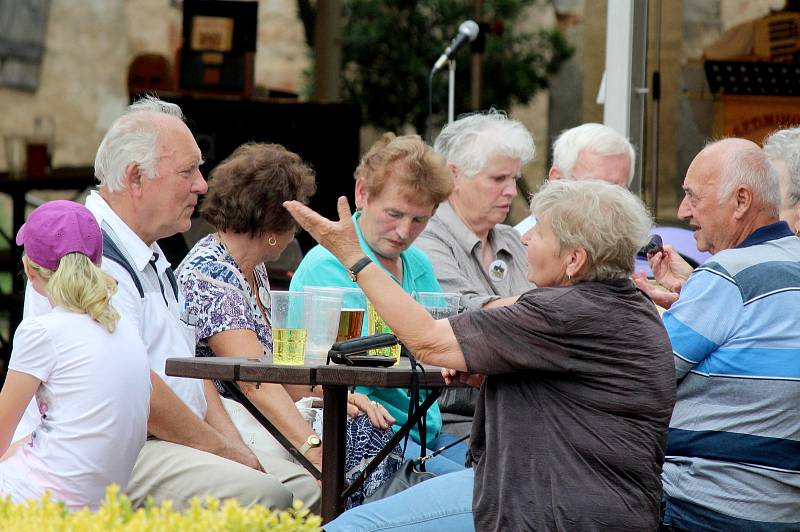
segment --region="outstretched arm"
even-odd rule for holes
[[[358,274],[357,281],[373,305],[389,326],[410,350],[423,362],[463,371],[467,370],[465,360],[448,320],[434,320],[426,310],[414,300],[377,265],[371,263]],[[345,266],[350,267],[363,257],[357,237],[346,197],[340,197],[337,204],[340,221],[336,222],[329,220],[297,201],[285,201],[284,205],[303,228],[309,232],[318,242],[334,254]]]

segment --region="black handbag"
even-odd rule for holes
[[[364,503],[373,502],[399,493],[436,475],[425,470],[425,461],[437,455],[451,447],[467,439],[468,435],[426,455],[426,448],[422,444],[419,459],[405,459],[397,471],[382,485],[364,499]],[[383,366],[387,357],[361,354],[372,348],[393,345],[400,342],[393,334],[381,334],[349,340],[334,344],[328,354],[328,363],[332,362],[340,364],[363,366]],[[412,418],[419,407],[420,388],[418,372],[424,373],[424,368],[418,363],[413,355],[401,342],[401,355],[409,359],[412,372],[411,385],[409,389],[409,402],[408,419]],[[426,417],[422,416],[417,425],[421,442],[426,440]],[[403,454],[405,454],[408,438],[407,433],[403,447]]]
[[[417,469],[417,459],[406,459],[402,463],[397,471],[383,484],[368,497],[364,501],[365,504],[379,500],[396,494],[424,481],[436,477],[433,473],[426,471],[421,471]]]
[[[442,447],[430,454],[416,459],[408,459],[404,460],[399,469],[391,476],[389,480],[376,489],[369,497],[365,498],[364,503],[370,503],[399,493],[424,481],[435,477],[436,475],[423,469],[425,461],[437,455],[453,446],[466,440],[469,436],[465,436]],[[424,464],[421,470],[420,464]]]

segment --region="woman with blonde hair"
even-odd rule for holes
[[[120,316],[111,303],[117,281],[99,269],[102,254],[102,233],[92,214],[81,204],[60,200],[44,204],[33,212],[16,237],[17,244],[24,246],[23,268],[34,290],[48,299],[54,311],[43,316],[25,318],[15,332],[8,374],[0,396],[0,496],[9,496],[15,502],[39,498],[47,491],[71,509],[97,508],[103,499],[106,486],[114,483],[125,489],[138,454],[146,440],[150,393],[149,368],[144,346],[135,327]],[[30,435],[12,444],[11,439],[27,405],[34,396],[41,416],[39,424]]]

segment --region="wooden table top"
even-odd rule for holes
[[[408,359],[402,358],[400,366],[387,368],[373,368],[348,366],[337,364],[326,365],[322,362],[298,366],[274,365],[271,356],[257,358],[213,357],[199,357],[169,358],[166,363],[166,374],[179,377],[254,382],[268,382],[288,384],[360,386],[402,388],[410,385],[412,373]],[[418,376],[420,385],[426,387],[443,387],[445,384],[438,367],[423,365],[425,371]]]

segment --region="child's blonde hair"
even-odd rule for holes
[[[42,267],[26,256],[24,259],[27,265],[45,281],[47,294],[52,303],[67,310],[86,314],[106,329],[109,333],[113,333],[120,318],[119,314],[111,303],[111,297],[117,290],[117,284],[114,278],[104,272],[82,253],[69,253],[61,257],[58,268],[54,271]]]

